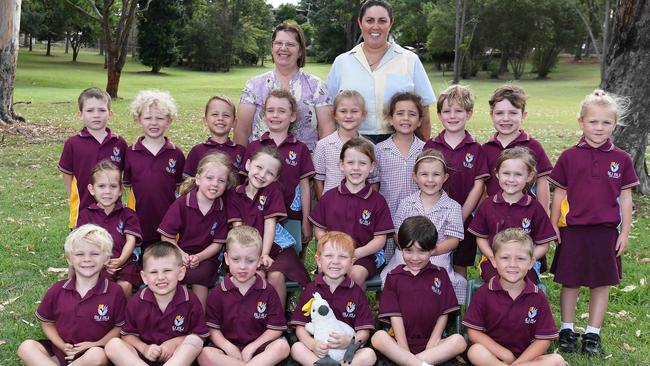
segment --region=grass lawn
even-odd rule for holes
[[[56,166],[65,139],[80,129],[82,125],[75,115],[77,110],[76,99],[81,90],[92,85],[105,87],[106,74],[102,67],[102,57],[90,52],[82,52],[76,64],[69,63],[71,56],[54,47],[52,57],[45,57],[42,49],[37,48],[31,53],[22,51],[19,57],[15,94],[16,109],[29,120],[29,129],[37,133],[30,137],[0,130],[0,166],[4,174],[0,184],[0,250],[5,253],[0,259],[0,365],[17,365],[16,349],[24,338],[44,338],[33,312],[46,289],[61,276],[47,270],[66,266],[61,245],[67,233],[67,200],[61,177]],[[636,212],[629,250],[624,256],[625,275],[620,285],[611,289],[610,304],[602,333],[606,354],[604,358],[591,360],[578,356],[566,357],[571,365],[650,365],[650,325],[648,285],[646,277],[650,260],[650,218],[650,198],[635,196]],[[140,132],[128,114],[129,102],[140,89],[149,88],[170,90],[179,105],[179,119],[170,127],[169,136],[187,152],[195,144],[205,139],[207,131],[201,123],[204,104],[212,94],[225,94],[237,101],[245,80],[270,69],[257,67],[234,68],[230,73],[206,73],[177,68],[165,68],[162,75],[153,75],[142,65],[129,61],[122,75],[119,92],[121,98],[113,102],[114,117],[108,124],[132,143]],[[552,161],[556,160],[560,152],[578,140],[579,129],[575,119],[581,99],[598,85],[598,65],[562,63],[549,80],[536,80],[529,75],[520,83],[529,94],[528,117],[523,127],[543,143]],[[482,75],[477,79],[468,81],[476,95],[475,113],[468,129],[483,142],[492,132],[487,103],[490,93],[504,80],[491,80]],[[550,300],[559,324],[559,288],[550,278],[546,278]],[[586,327],[588,291],[581,294],[576,326]],[[451,81],[451,75],[430,71],[430,78],[437,93]],[[327,64],[308,64],[306,70],[326,79],[329,68]],[[442,128],[433,118],[434,132]]]

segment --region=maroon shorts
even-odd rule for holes
[[[120,281],[124,281],[128,282],[132,285],[134,289],[138,289],[142,285],[142,281],[137,264],[129,259],[122,267],[122,268],[112,275],[108,275],[109,279],[115,282]]]
[[[194,284],[204,286],[209,288],[214,286],[218,279],[219,260],[215,258],[213,259],[208,259],[203,261],[199,263],[198,267],[191,269],[187,268],[185,276],[183,280],[183,284]]]
[[[453,253],[453,264],[458,266],[469,267],[474,266],[477,250],[476,237],[467,230],[468,225],[465,225],[464,238]],[[471,220],[471,216],[467,223],[468,224]]]
[[[295,250],[291,247],[284,249],[274,242],[269,255],[274,261],[272,265],[267,270],[267,272],[280,272],[284,274],[286,278],[299,283],[303,286],[305,286],[310,282],[310,278],[306,270],[304,265],[298,256]]]
[[[617,228],[598,225],[586,225],[584,226],[569,226],[560,229],[561,244],[557,245],[554,258],[551,267],[551,272],[555,274],[554,281],[568,287],[579,287],[584,286],[592,288],[604,286],[618,285],[622,277],[621,258],[616,256],[615,246],[618,236]]]
[[[375,262],[375,257],[374,255],[371,255],[358,259],[354,262],[354,265],[358,265],[364,267],[368,272],[367,280],[373,277],[377,272],[377,268]]]

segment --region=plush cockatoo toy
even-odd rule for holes
[[[312,335],[316,341],[323,342],[327,342],[330,333],[335,332],[354,337],[346,349],[329,349],[327,356],[316,362],[315,365],[338,365],[342,361],[351,362],[354,354],[361,344],[354,341],[355,330],[347,324],[337,319],[333,311],[326,300],[324,300],[318,292],[314,292],[313,297],[301,309],[305,315],[311,318],[311,321],[305,325],[305,329]]]

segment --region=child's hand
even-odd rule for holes
[[[253,355],[256,349],[254,349],[249,343],[241,352],[241,359],[244,363],[248,363],[253,357]]]
[[[261,263],[263,267],[268,269],[273,263],[275,261],[268,255],[262,255],[261,258]]]
[[[333,332],[329,334],[328,342],[329,348],[339,349],[343,349],[347,347],[350,343],[352,340],[352,336],[350,336],[337,332]]]
[[[516,358],[512,352],[504,348],[502,352],[499,352],[496,356],[503,362],[509,365],[513,363],[516,359]]]
[[[176,347],[173,343],[169,340],[164,342],[160,345],[161,352],[159,357],[158,358],[159,361],[165,362],[169,360],[172,357]]]
[[[624,233],[620,233],[618,236],[615,249],[616,249],[617,257],[619,257],[623,254],[626,249],[628,245],[629,238],[628,234]]]
[[[561,242],[559,227],[558,228],[557,224],[553,224],[553,228],[557,237],[557,243],[560,244]]]
[[[308,243],[311,241],[313,233],[312,232],[312,228],[311,223],[307,220],[303,220],[302,223],[302,243]]]
[[[147,347],[144,354],[143,354],[146,359],[150,361],[157,361],[160,356],[162,352],[162,351],[161,347],[155,344],[151,344],[147,346]]]
[[[76,353],[74,350],[74,345],[69,343],[65,343],[64,346],[63,350],[66,355],[66,357],[65,358],[70,360],[73,359]]]
[[[200,262],[198,256],[194,255],[189,255],[189,269],[194,269],[198,267]]]
[[[188,268],[190,268],[190,255],[184,252],[182,252],[182,259],[183,265],[187,267]]]
[[[329,348],[328,343],[316,341],[315,347],[313,350],[314,354],[319,358],[323,358],[327,355]]]
[[[496,268],[496,264],[494,256],[489,256],[488,258],[493,268]]]
[[[122,265],[121,260],[120,262],[119,258],[114,258],[107,261],[106,267],[107,271],[112,271],[111,274],[114,272],[118,271]]]
[[[223,351],[229,356],[238,360],[243,360],[242,354],[237,347],[233,344],[229,342],[228,343],[228,344],[223,347]]]
[[[72,353],[65,352],[67,356],[66,359],[71,360],[79,353],[84,351],[96,345],[92,342],[82,342],[80,343],[74,344],[73,348],[72,349]]]

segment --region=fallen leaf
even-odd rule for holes
[[[52,273],[59,274],[63,273],[67,273],[68,269],[69,268],[62,268],[48,267],[47,272]]]
[[[21,297],[19,296],[17,296],[15,297],[1,303],[3,304],[0,305],[4,306],[8,305],[14,302],[19,298]]]
[[[3,345],[7,343],[8,342],[4,339],[0,339],[0,345]]]
[[[622,289],[620,290],[623,292],[630,292],[636,289],[636,286],[634,285],[629,285],[627,286],[626,286]]]
[[[580,316],[581,319],[585,319],[589,317],[589,313],[582,313]]]
[[[636,350],[636,348],[629,345],[630,344],[624,343],[623,346],[623,348],[627,351],[631,352]]]
[[[643,258],[638,261],[641,263],[650,263],[650,258]]]
[[[641,331],[640,330],[636,330],[635,335],[638,339],[641,335]]]
[[[640,280],[640,284],[641,286],[645,286],[646,284],[646,280],[645,278],[641,278]]]
[[[622,310],[618,312],[618,315],[622,317],[627,316],[628,314],[628,312],[624,310]]]

